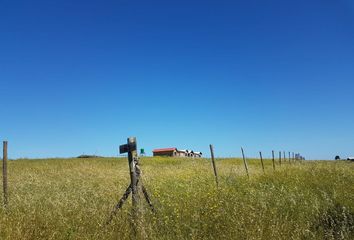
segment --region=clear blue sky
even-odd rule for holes
[[[261,149],[268,158],[272,149],[299,152],[311,159],[333,159],[336,154],[345,157],[354,154],[354,4],[352,0],[244,1],[89,1],[29,1],[3,0],[0,4],[0,96],[1,103],[0,140],[9,140],[9,154],[11,158],[28,157],[70,157],[84,153],[111,156],[117,155],[118,146],[126,141],[127,136],[136,136],[140,147],[144,147],[150,155],[153,148],[174,147],[198,150],[208,154],[208,144],[213,142],[217,156],[240,156],[240,146],[244,146],[247,156],[256,156]]]

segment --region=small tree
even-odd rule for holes
[[[337,155],[335,158],[335,160],[340,160],[340,157]]]

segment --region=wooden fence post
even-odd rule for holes
[[[245,157],[243,148],[241,147],[242,154],[243,158],[244,165],[247,175],[247,176],[249,180],[249,175],[247,162]]]
[[[290,164],[291,162],[291,154],[292,153],[288,152],[289,160],[288,158],[289,162]]]
[[[260,158],[263,171],[264,174],[265,172],[264,165],[262,156],[262,152],[260,150],[259,155],[260,153]]]
[[[115,206],[108,219],[105,225],[108,225],[116,214],[118,210],[122,208],[123,205],[128,198],[131,192],[132,194],[132,213],[131,215],[133,219],[132,224],[136,240],[136,238],[138,231],[141,236],[145,235],[144,229],[144,225],[141,223],[143,212],[141,208],[139,192],[140,190],[144,196],[146,201],[150,207],[153,212],[155,212],[154,208],[148,193],[142,182],[142,180],[140,179],[142,172],[139,165],[139,159],[137,153],[137,145],[135,137],[131,137],[127,139],[127,144],[121,145],[119,146],[119,150],[120,154],[124,153],[128,153],[128,157],[129,171],[131,180],[130,184],[123,195]],[[137,239],[145,239],[145,237],[141,237]]]
[[[286,162],[286,155],[284,150],[283,152],[283,158],[285,164]]]
[[[281,167],[281,151],[279,151],[279,164]]]
[[[8,143],[7,141],[3,141],[3,190],[4,202],[4,206],[7,207],[8,203],[8,188],[7,171],[7,159],[8,161],[7,150]]]
[[[213,170],[214,172],[215,179],[217,187],[218,187],[218,179],[216,167],[215,163],[214,154],[213,146],[212,144],[208,145],[210,146],[211,157]]]
[[[274,150],[272,150],[272,158],[273,170],[275,170],[275,161],[274,154]]]
[[[137,183],[138,185],[136,171],[137,152],[136,147],[132,151],[128,151],[128,160],[130,173],[132,192],[132,209],[134,218],[137,218],[138,211],[139,205],[139,199],[138,188]],[[127,144],[128,146],[137,145],[136,142],[136,138],[134,137],[129,137],[127,140]]]

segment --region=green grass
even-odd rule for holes
[[[157,213],[152,215],[147,205],[143,204],[144,216],[139,223],[141,229],[136,238],[157,239],[335,239],[354,239],[354,164],[340,161],[309,161],[301,163],[277,165],[273,172],[271,160],[265,160],[266,173],[263,174],[259,160],[249,160],[250,180],[246,176],[242,161],[238,159],[218,159],[216,163],[220,177],[219,189],[216,188],[210,161],[203,159],[141,158],[144,184],[149,191]],[[128,200],[109,226],[104,225],[112,209],[124,192],[129,183],[128,163],[126,159],[102,158],[98,159],[68,159],[22,160],[10,161],[8,165],[9,175],[9,205],[7,209],[0,207],[0,239],[128,239],[133,236],[131,221],[131,200]]]

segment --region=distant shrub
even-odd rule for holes
[[[100,156],[92,155],[81,155],[76,158],[100,158]]]

